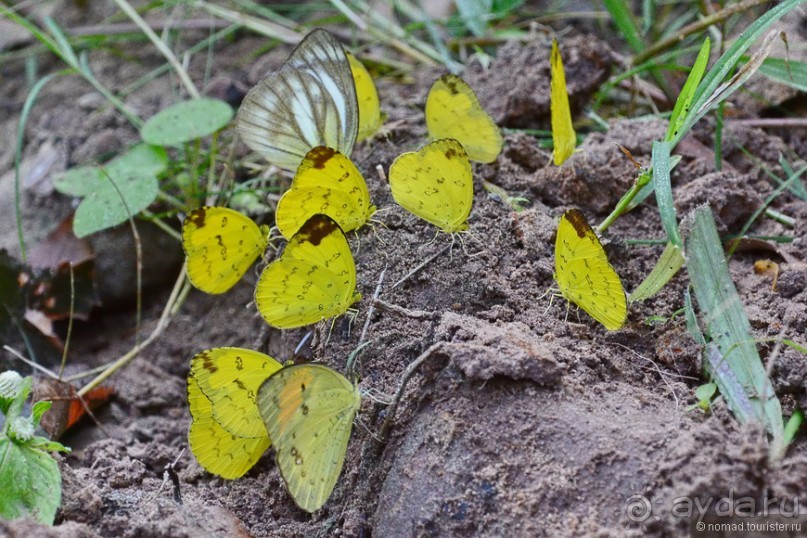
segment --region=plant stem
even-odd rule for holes
[[[703,31],[708,27],[716,23],[724,20],[731,16],[761,5],[768,4],[768,0],[745,0],[740,2],[684,27],[675,35],[658,42],[648,47],[642,52],[633,57],[631,64],[634,65],[641,64],[658,53],[674,46],[688,36]]]

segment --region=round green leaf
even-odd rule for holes
[[[98,167],[92,166],[83,166],[68,170],[57,175],[53,180],[54,186],[57,191],[68,196],[84,196],[93,191],[99,186],[102,181],[102,177]]]
[[[141,129],[141,137],[149,144],[165,146],[174,146],[212,134],[227,125],[233,115],[233,110],[227,103],[219,100],[207,98],[201,98],[175,104],[151,117]]]
[[[80,238],[95,232],[115,226],[128,220],[129,215],[133,216],[149,206],[155,199],[159,191],[159,186],[156,177],[147,173],[139,172],[131,172],[125,175],[114,177],[114,186],[108,177],[96,190],[85,197],[76,210],[73,225],[75,235]]]

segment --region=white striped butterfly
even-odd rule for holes
[[[327,30],[315,29],[304,38],[277,72],[269,75],[248,92],[237,114],[236,125],[238,133],[248,146],[263,156],[268,162],[286,170],[295,171],[309,150],[318,146],[330,147],[347,156],[351,154],[356,140],[359,122],[355,85],[349,61],[343,48]]]

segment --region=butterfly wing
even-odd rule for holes
[[[278,361],[268,355],[247,349],[230,347],[223,347],[203,351],[192,358],[190,367],[189,378],[195,380],[200,390],[213,404],[213,417],[225,430],[239,437],[256,437],[265,436],[265,428],[258,412],[256,401],[258,389],[263,381],[282,367]]]
[[[355,85],[350,65],[342,47],[329,32],[317,28],[304,38],[277,73],[268,76],[246,94],[237,116],[236,127],[245,143],[272,163],[286,170],[294,171],[309,150],[317,146],[333,147],[346,155],[351,155],[356,140],[359,120]]]
[[[367,222],[376,209],[370,202],[370,195],[364,178],[349,158],[331,148],[317,147],[308,152],[299,167],[290,188],[279,200],[276,212],[276,224],[284,238],[291,238],[309,218],[318,213],[327,215],[337,222],[345,233],[359,228]]]
[[[457,140],[445,139],[430,143],[418,152],[405,153],[396,158],[389,170],[389,180],[393,197],[398,204],[417,216],[439,227],[448,234],[468,229],[467,220],[473,203],[473,182],[471,166],[464,148]]]
[[[440,77],[433,85],[428,94],[425,111],[426,122],[430,138],[434,140],[445,138],[452,138],[458,140],[466,150],[470,160],[478,162],[489,163],[494,162],[502,150],[503,140],[500,132],[495,123],[482,107],[475,93],[461,77],[451,74],[447,74]]]
[[[552,135],[554,148],[553,152],[555,165],[560,165],[573,154],[576,144],[576,137],[572,122],[566,83],[562,59],[559,52],[557,41],[553,39],[550,58],[551,74],[551,91],[550,95]]]
[[[271,444],[266,433],[258,437],[239,437],[224,429],[213,417],[213,403],[201,390],[195,378],[188,377],[188,401],[192,419],[188,436],[190,448],[200,465],[209,472],[227,479],[236,479],[251,469]]]
[[[258,311],[270,325],[285,329],[303,326],[344,314],[351,305],[361,297],[356,292],[356,272],[354,260],[344,233],[330,217],[323,215],[315,215],[308,220],[292,238],[279,258],[267,266],[262,273],[256,286],[255,300]]]
[[[316,364],[303,364],[284,368],[268,379],[259,390],[258,402],[267,430],[276,450],[276,463],[291,495],[298,506],[309,512],[319,509],[331,495],[342,468],[354,418],[360,406],[361,400],[358,389],[339,373],[325,366]]]
[[[597,237],[579,210],[573,209],[564,213],[559,223],[555,248],[555,277],[563,297],[577,305],[610,330],[617,330],[624,325],[627,315],[626,296],[620,278],[609,263],[604,250]]]
[[[239,281],[258,256],[262,254],[268,245],[267,232],[259,227],[249,217],[228,208],[203,206],[191,211],[184,221],[182,231],[183,245],[186,255],[188,277],[197,288],[207,293],[218,294],[226,292]]]
[[[378,93],[372,77],[364,66],[356,57],[349,53],[347,54],[354,80],[357,95],[359,123],[357,141],[362,141],[371,137],[376,133],[385,120],[385,116],[381,111]]]

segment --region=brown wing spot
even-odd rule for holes
[[[199,207],[188,214],[187,218],[195,227],[200,228],[205,226],[206,213],[208,208],[206,207]]]
[[[446,86],[450,92],[454,95],[461,93],[457,87],[457,81],[454,77],[449,74],[447,74],[440,77],[440,79]]]
[[[318,146],[309,152],[306,157],[308,160],[312,161],[314,169],[324,169],[327,162],[329,160],[337,153],[331,148],[323,146]]]
[[[321,214],[317,214],[308,219],[304,225],[300,229],[297,235],[302,236],[302,240],[306,240],[316,246],[318,246],[322,240],[337,229],[338,225],[329,217]]]
[[[202,367],[206,370],[212,374],[216,373],[218,369],[216,365],[213,361],[209,353],[207,352],[203,352],[200,354],[202,361]]]
[[[582,213],[579,209],[572,209],[565,212],[564,216],[572,225],[580,238],[586,237],[589,233],[593,233],[593,231]]]

